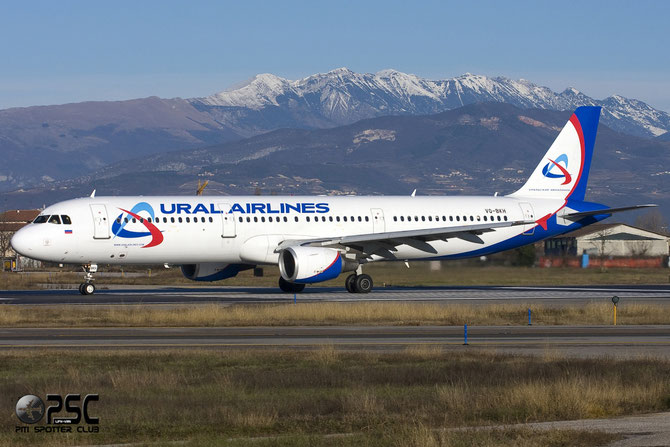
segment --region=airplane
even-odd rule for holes
[[[598,222],[617,212],[657,205],[642,205],[614,208],[584,200],[601,107],[578,107],[521,189],[505,196],[356,196],[215,196],[95,197],[95,192],[89,197],[64,201],[48,207],[12,237],[11,246],[21,255],[44,261],[83,265],[85,275],[78,291],[86,296],[95,292],[93,281],[98,264],[140,264],[179,265],[184,276],[195,281],[216,281],[234,277],[241,271],[260,265],[279,265],[279,287],[283,292],[300,293],[306,285],[331,280],[348,271],[344,286],[350,293],[369,293],[373,287],[373,279],[362,271],[368,263],[384,261],[437,260],[477,257],[526,245]]]

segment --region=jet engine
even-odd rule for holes
[[[240,271],[250,269],[254,267],[253,265],[241,264],[206,263],[205,263],[201,263],[197,264],[187,264],[181,265],[182,274],[188,279],[195,281],[215,281],[235,277]]]
[[[343,258],[338,250],[327,248],[317,247],[297,246],[287,248],[281,251],[279,258],[279,267],[282,278],[287,281],[293,283],[314,283],[321,282],[336,278],[341,272],[357,270],[358,262],[348,260]]]

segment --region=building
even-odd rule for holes
[[[39,262],[17,255],[12,249],[10,243],[13,234],[28,223],[33,221],[40,212],[40,210],[10,210],[0,213],[0,257],[2,261],[2,270],[17,270],[22,268],[22,266],[30,265],[35,267],[39,266]]]
[[[668,243],[669,239],[666,235],[619,223],[612,224],[594,224],[569,233],[548,239],[544,243],[544,256],[540,262],[541,266],[579,265],[583,254],[589,255],[590,265],[600,266],[602,261],[604,266],[655,267],[663,266],[667,261],[669,250]]]

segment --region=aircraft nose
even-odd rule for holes
[[[30,257],[30,255],[34,248],[33,246],[34,244],[30,236],[29,232],[24,229],[20,229],[12,237],[10,242],[13,249],[18,253],[24,256]]]

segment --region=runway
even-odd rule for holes
[[[601,286],[559,287],[406,287],[375,288],[371,294],[349,294],[343,288],[309,287],[295,297],[300,302],[340,301],[414,301],[486,304],[494,302],[511,302],[559,305],[571,305],[611,299],[613,295],[619,296],[623,302],[652,303],[670,303],[670,285],[618,286]],[[109,290],[100,286],[94,295],[84,296],[74,289],[66,290],[0,291],[0,304],[23,305],[58,305],[67,304],[98,305],[219,303],[225,305],[240,304],[283,303],[293,301],[293,295],[281,293],[277,288],[241,287],[134,287],[110,286]]]
[[[0,328],[0,349],[58,348],[63,349],[109,349],[113,348],[132,349],[252,349],[256,348],[295,349],[317,349],[326,346],[347,350],[390,351],[403,350],[413,346],[428,346],[450,350],[490,350],[531,354],[554,352],[583,357],[606,355],[617,356],[639,356],[644,355],[670,357],[670,326],[489,326],[468,328],[468,345],[464,345],[464,328],[451,326],[312,326],[306,327],[223,327],[201,328]]]

